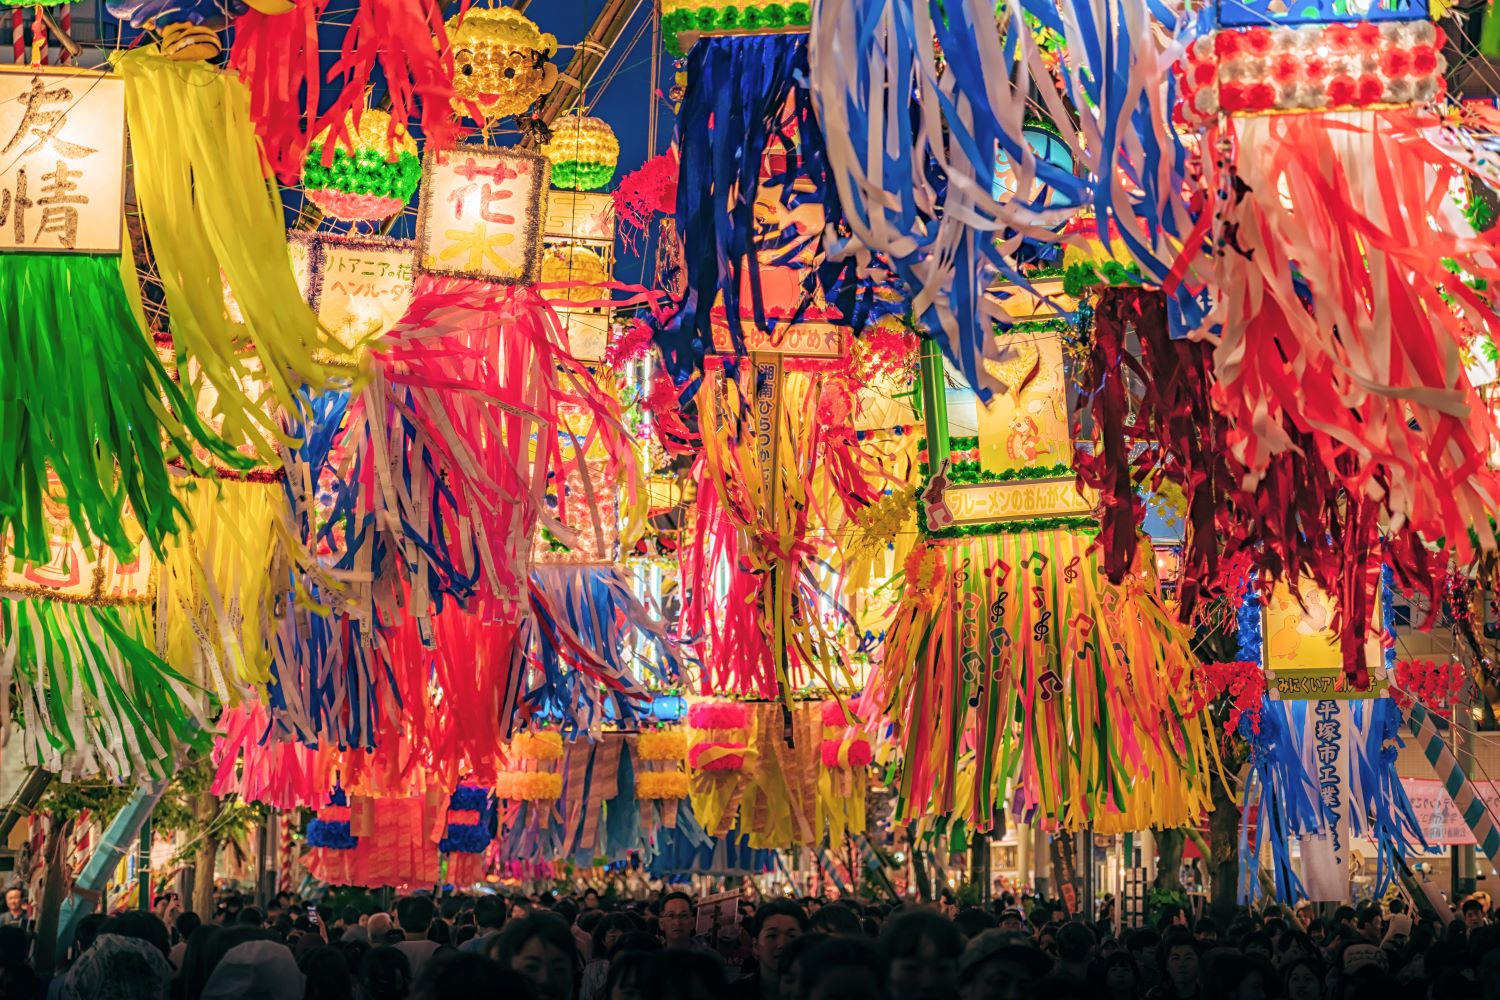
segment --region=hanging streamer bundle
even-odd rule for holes
[[[1087,536],[1065,532],[1036,532],[927,542],[908,557],[901,607],[887,639],[885,658],[866,688],[861,711],[893,719],[905,761],[898,789],[898,813],[905,818],[933,814],[961,818],[979,830],[989,829],[1009,787],[1014,787],[1011,812],[1024,816],[1033,810],[1065,829],[1125,830],[1194,823],[1210,806],[1210,782],[1217,767],[1217,747],[1203,705],[1188,643],[1162,604],[1149,565],[1116,587],[1102,578]],[[971,780],[961,780],[965,753],[975,754]]]

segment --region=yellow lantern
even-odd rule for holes
[[[587,302],[608,297],[608,290],[604,287],[610,280],[609,270],[603,255],[588,248],[573,244],[550,245],[545,249],[541,271],[542,283],[559,282],[587,283],[568,288],[550,290],[547,294],[552,300],[566,300],[570,302]]]
[[[607,184],[614,174],[620,151],[619,143],[611,127],[603,120],[574,111],[558,119],[553,126],[551,141],[542,146],[541,151],[552,163],[551,179],[554,187],[583,191],[594,190]]]
[[[455,107],[461,115],[470,113],[469,101],[476,105],[486,120],[520,114],[554,85],[558,70],[549,60],[558,50],[555,36],[540,31],[534,23],[512,8],[473,8],[448,20],[447,25],[455,62]]]

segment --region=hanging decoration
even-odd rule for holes
[[[534,23],[517,10],[507,7],[473,7],[447,20],[447,32],[452,46],[454,110],[489,126],[501,118],[523,114],[532,103],[552,88],[559,70],[549,60],[558,52],[556,36],[541,32]]]
[[[302,170],[302,184],[307,198],[329,217],[349,221],[375,221],[400,213],[416,191],[422,174],[416,142],[401,123],[393,123],[389,114],[378,109],[367,108],[351,114],[344,124],[344,137],[332,142],[332,126],[314,138]]]
[[[552,164],[551,178],[554,187],[583,191],[594,190],[605,186],[613,177],[620,153],[619,143],[611,127],[601,119],[574,111],[560,117],[552,123],[552,138],[541,146],[541,152]]]

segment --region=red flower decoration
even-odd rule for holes
[[[1237,83],[1224,83],[1220,89],[1220,105],[1222,110],[1230,113],[1245,110],[1248,105],[1248,89],[1245,85]]]
[[[1389,78],[1399,77],[1408,74],[1412,68],[1412,54],[1405,50],[1398,48],[1389,48],[1382,53],[1380,64],[1382,72]]]
[[[1193,66],[1192,73],[1192,83],[1199,87],[1212,86],[1217,78],[1217,69],[1214,65],[1206,63],[1200,63]]]
[[[1358,99],[1360,104],[1371,104],[1379,101],[1384,92],[1384,84],[1380,78],[1372,74],[1365,74],[1358,79]]]
[[[1300,74],[1302,67],[1299,61],[1295,56],[1288,54],[1282,54],[1274,59],[1271,64],[1271,77],[1278,84],[1284,87],[1294,82]]]
[[[1268,83],[1257,83],[1249,87],[1246,97],[1247,110],[1268,110],[1275,106],[1277,94],[1276,88]]]
[[[1242,37],[1237,31],[1221,31],[1214,36],[1214,52],[1222,60],[1232,58],[1242,52]]]
[[[1305,79],[1316,82],[1327,74],[1327,62],[1319,56],[1310,56],[1300,62]]]
[[[1345,74],[1330,79],[1327,84],[1328,103],[1332,106],[1348,105],[1354,102],[1356,95],[1356,85],[1354,80]]]
[[[1436,71],[1437,61],[1436,50],[1431,46],[1415,46],[1409,51],[1410,72],[1416,75],[1428,75]]]
[[[1379,26],[1369,21],[1362,21],[1354,27],[1353,32],[1356,42],[1361,46],[1367,48],[1379,47],[1383,40]]]
[[[1327,26],[1323,33],[1323,39],[1326,44],[1335,49],[1348,49],[1353,47],[1355,40],[1354,30],[1349,25],[1335,23]]]
[[[1433,44],[1434,50],[1441,50],[1446,41],[1446,31],[1442,28],[1435,25],[1435,34]]]
[[[1245,31],[1243,37],[1245,49],[1254,54],[1263,56],[1269,53],[1273,43],[1271,33],[1268,29],[1258,28]]]

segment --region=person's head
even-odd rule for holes
[[[1139,967],[1134,957],[1126,951],[1121,950],[1097,961],[1091,971],[1090,978],[1107,997],[1135,997],[1139,992],[1141,979]]]
[[[1247,955],[1262,961],[1270,962],[1274,954],[1273,940],[1269,933],[1262,931],[1258,931],[1247,935],[1242,944],[1242,950]]]
[[[650,956],[642,975],[643,995],[654,1000],[721,1000],[727,984],[723,964],[714,958],[701,952],[682,949],[666,949]]]
[[[86,1000],[106,996],[123,1000],[158,1000],[166,996],[172,981],[172,970],[163,952],[142,938],[101,931],[91,948],[79,957],[63,978],[60,996],[66,1000]],[[159,924],[159,920],[149,912],[135,911]]]
[[[412,989],[411,1000],[467,1000],[471,998],[498,997],[508,1000],[531,1000],[535,995],[531,984],[520,973],[504,968],[490,957],[440,948],[424,966]]]
[[[449,924],[440,917],[435,917],[428,926],[425,938],[440,945],[452,944],[452,930]]]
[[[429,896],[405,896],[398,900],[396,906],[396,926],[410,939],[419,939],[425,936],[433,920],[436,909],[434,901]]]
[[[202,924],[201,918],[195,913],[191,911],[183,911],[177,915],[173,928],[182,940],[186,941]]]
[[[149,912],[134,910],[111,915],[101,925],[98,933],[102,935],[109,934],[141,940],[155,947],[164,958],[169,954],[171,945],[167,928],[158,917]]]
[[[1356,937],[1344,943],[1338,952],[1336,967],[1342,979],[1346,979],[1368,968],[1373,968],[1382,974],[1387,970],[1388,964],[1386,956],[1378,946]]]
[[[1486,910],[1483,902],[1475,897],[1471,897],[1462,903],[1462,917],[1465,927],[1470,930],[1476,929],[1484,924],[1486,919]]]
[[[365,955],[360,965],[359,980],[363,997],[369,1000],[403,1000],[408,994],[412,980],[412,972],[408,958],[403,952],[391,945],[373,946]]]
[[[1392,915],[1405,914],[1407,910],[1407,905],[1404,899],[1398,896],[1391,899],[1387,905],[1387,912]]]
[[[1193,927],[1194,938],[1201,944],[1209,946],[1217,943],[1219,938],[1219,931],[1217,923],[1211,917],[1201,917]]]
[[[1327,942],[1329,931],[1328,922],[1322,918],[1312,918],[1306,926],[1307,934],[1314,944],[1321,947]]]
[[[352,977],[344,956],[332,947],[321,945],[302,952],[298,958],[298,966],[306,980],[305,1000],[353,1000],[354,990]]]
[[[887,921],[880,933],[877,946],[887,961],[891,996],[919,1000],[937,1000],[951,997],[956,989],[960,956],[964,953],[964,939],[954,924],[933,910],[914,908],[903,910]]]
[[[1323,989],[1324,974],[1321,961],[1314,954],[1291,959],[1282,966],[1283,987],[1287,1000],[1319,1000]]]
[[[650,1000],[647,991],[651,984],[649,971],[654,953],[642,951],[623,951],[610,961],[607,978],[604,985],[603,1000]]]
[[[266,916],[258,907],[247,906],[239,910],[235,917],[235,923],[245,926],[260,927],[266,925]]]
[[[668,892],[663,898],[658,918],[658,926],[669,947],[686,943],[692,938],[696,926],[693,900],[687,893],[679,891]]]
[[[1062,926],[1057,933],[1055,940],[1055,946],[1058,958],[1061,962],[1077,966],[1088,962],[1096,943],[1095,935],[1085,924],[1075,922],[1071,922]]]
[[[1275,941],[1275,960],[1280,966],[1294,959],[1317,955],[1317,950],[1310,937],[1300,930],[1286,930]]]
[[[360,910],[351,904],[342,908],[339,914],[337,922],[339,926],[346,928],[357,926],[360,921]]]
[[[540,1000],[572,1000],[579,972],[579,955],[570,927],[558,917],[550,913],[536,913],[519,920],[511,920],[496,937],[492,949],[493,956],[503,966],[520,973],[532,984]]]
[[[507,903],[503,897],[496,895],[482,896],[475,902],[473,912],[475,924],[483,931],[498,931],[504,926],[507,916]]]
[[[1312,906],[1308,901],[1303,901],[1296,906],[1294,913],[1296,920],[1299,926],[1306,930],[1312,922],[1314,918],[1314,911]]]
[[[524,896],[516,896],[510,902],[509,918],[518,919],[531,915],[536,908],[535,904],[528,898]]]
[[[1364,906],[1357,912],[1356,921],[1356,930],[1363,939],[1372,943],[1379,943],[1384,935],[1384,918],[1378,906]]]
[[[1334,924],[1354,927],[1357,917],[1357,912],[1354,907],[1346,904],[1336,908],[1334,915]]]
[[[829,935],[819,932],[811,931],[794,940],[784,948],[778,970],[778,995],[781,1000],[802,1000],[806,995],[806,957],[810,951],[830,939]]]
[[[25,892],[20,886],[10,886],[5,891],[5,903],[7,910],[13,914],[18,914],[23,910],[25,902]]]
[[[582,895],[582,909],[587,911],[600,909],[600,896],[596,889],[591,888],[587,888]]]
[[[1029,1000],[1036,995],[1034,985],[1051,970],[1052,960],[1024,936],[988,929],[968,943],[959,962],[959,996],[964,1000]]]
[[[993,916],[982,908],[971,906],[960,907],[954,918],[954,923],[966,938],[971,938],[988,929],[995,928],[998,922]]]
[[[635,921],[625,913],[612,913],[604,915],[595,925],[591,937],[592,946],[591,954],[594,959],[608,958],[612,950],[620,940],[636,930]]]
[[[762,905],[757,909],[751,923],[754,956],[758,960],[762,981],[774,979],[778,973],[781,954],[786,945],[804,933],[807,925],[807,916],[801,906],[790,900],[773,900]]]
[[[1055,954],[1055,943],[1056,935],[1060,925],[1056,923],[1049,922],[1038,931],[1035,939],[1038,946],[1044,951],[1050,954]]]
[[[1206,994],[1218,1000],[1264,1000],[1268,994],[1268,987],[1262,967],[1259,962],[1247,956],[1231,951],[1213,952],[1213,959],[1208,969]]]
[[[834,937],[805,954],[802,976],[803,994],[808,1000],[885,1000],[887,978],[884,960],[876,949],[862,938]]]
[[[1019,909],[1014,907],[1009,907],[1000,912],[997,925],[998,929],[1010,933],[1024,932],[1027,928],[1025,917]]]
[[[389,913],[378,912],[371,915],[367,923],[367,931],[372,947],[390,943],[390,938],[394,930],[394,923]]]
[[[1145,968],[1154,961],[1155,950],[1160,941],[1160,934],[1148,928],[1139,928],[1127,932],[1124,939],[1125,948],[1136,960],[1138,967]]]
[[[864,937],[861,919],[847,906],[832,904],[820,908],[808,919],[807,929],[809,933],[817,932],[833,936]],[[988,919],[988,915],[980,910],[975,912]]]
[[[1157,947],[1156,961],[1158,972],[1163,980],[1172,983],[1179,993],[1187,991],[1197,982],[1199,974],[1199,950],[1196,942],[1186,928],[1171,928],[1162,938]]]

